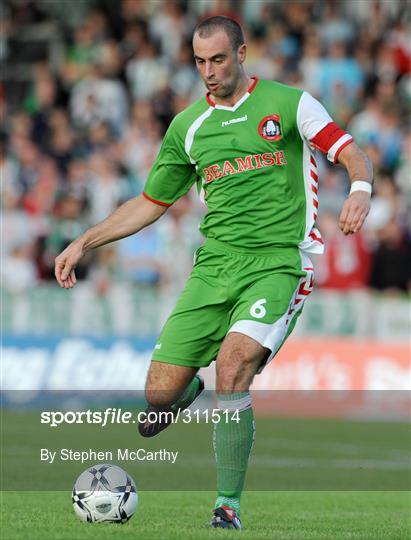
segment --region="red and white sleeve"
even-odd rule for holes
[[[327,155],[327,159],[333,163],[337,163],[339,153],[345,147],[353,141],[352,136],[347,133],[334,122],[324,107],[314,98],[305,91],[301,96],[297,112],[297,123],[301,136],[312,146],[318,149],[323,153]]]

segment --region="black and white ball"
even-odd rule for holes
[[[138,501],[138,495],[134,480],[121,468],[115,465],[107,464],[97,464],[84,471],[78,478],[72,492],[72,500],[75,513],[83,522],[94,522],[125,523],[132,517],[136,510]]]

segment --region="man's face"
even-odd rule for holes
[[[244,61],[245,57],[246,45],[241,45],[238,51],[234,51],[231,44],[228,36],[223,30],[219,30],[210,36],[202,39],[197,33],[194,35],[193,42],[194,55],[199,73],[210,93],[217,98],[227,98],[237,89],[241,75],[241,65]]]

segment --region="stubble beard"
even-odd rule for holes
[[[236,84],[234,83],[221,83],[220,81],[219,85],[220,85],[219,89],[214,92],[210,91],[211,95],[217,98],[224,99],[230,98],[234,93],[236,89]]]

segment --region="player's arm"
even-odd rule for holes
[[[339,225],[343,233],[347,235],[357,232],[362,226],[370,208],[370,200],[372,181],[372,167],[368,158],[354,142],[352,136],[347,133],[333,121],[323,106],[307,92],[302,93],[297,112],[297,125],[301,135],[311,146],[316,148],[326,155],[328,160],[332,163],[341,163],[347,170],[351,183],[350,195],[345,202],[340,216]]]
[[[167,209],[167,205],[157,204],[140,195],[123,204],[107,218],[98,224],[89,229],[82,235],[74,241],[59,255],[55,258],[55,277],[60,286],[64,288],[72,288],[76,282],[76,278],[74,269],[80,260],[87,251],[131,235],[137,232],[156,221]]]
[[[350,193],[342,208],[339,220],[339,226],[342,232],[346,235],[355,233],[360,230],[369,212],[373,178],[372,164],[364,152],[353,142],[342,149],[338,156],[338,162],[342,164],[347,170],[351,183],[351,188]]]

